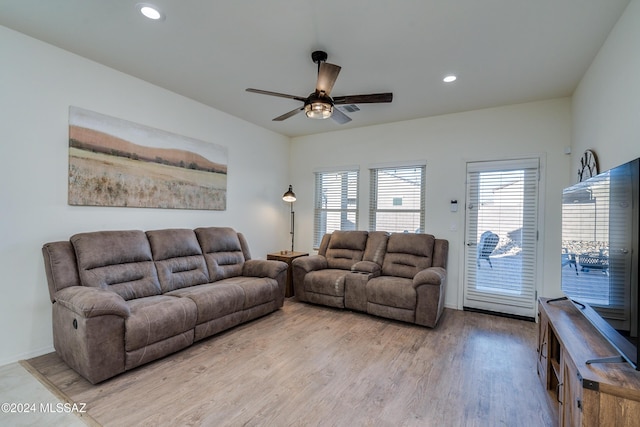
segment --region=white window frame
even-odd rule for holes
[[[413,226],[411,230],[403,227],[397,228],[381,226],[380,231],[425,233],[425,213],[426,173],[426,161],[412,161],[410,162],[370,165],[370,194],[369,217],[369,231],[377,231],[378,214],[384,213],[389,214],[402,214],[411,213],[419,215],[419,223],[417,227]],[[383,180],[387,188],[380,188],[382,174],[387,174],[387,178],[396,171],[404,171],[416,168],[420,172],[419,183],[419,199],[415,200],[415,195],[410,195],[409,199],[414,207],[407,207],[404,201],[406,194],[402,192],[402,185],[395,185],[395,189],[401,192],[392,194],[388,192],[394,184],[392,178]],[[384,199],[388,199],[387,206],[380,206]],[[400,197],[403,203],[399,206],[395,204]],[[381,189],[385,193],[385,197],[379,193]],[[400,184],[403,178],[399,177]]]
[[[314,232],[313,243],[314,249],[318,248],[324,234],[337,230],[357,230],[359,222],[359,212],[358,208],[359,200],[359,166],[347,166],[328,169],[318,169],[314,171],[315,176],[314,205]],[[332,195],[339,198],[341,202],[339,207],[331,206],[327,206],[327,195],[326,191],[333,191]],[[339,227],[330,227],[327,223],[327,218],[329,215],[336,216],[336,213],[340,218],[340,223]],[[331,177],[335,177],[336,180],[347,180],[329,187],[324,187],[322,179]],[[355,179],[355,185],[349,183],[349,179]],[[351,227],[346,227],[350,222],[350,218],[353,219]]]

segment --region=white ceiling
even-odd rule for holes
[[[135,8],[136,0],[0,0],[0,24],[142,79],[284,135],[297,136],[570,95],[630,0],[208,0],[144,0],[158,6],[166,15],[165,21],[155,22],[142,17]],[[343,67],[331,96],[391,92],[395,95],[392,104],[360,104],[361,111],[348,114],[354,120],[342,126],[331,120],[311,120],[300,114],[279,123],[270,120],[302,104],[297,101],[244,92],[250,87],[307,97],[315,88],[317,67],[310,58],[312,50],[327,50],[330,62]],[[444,84],[441,79],[451,72],[459,76],[454,84]]]

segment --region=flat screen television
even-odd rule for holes
[[[639,319],[638,259],[640,234],[639,220],[640,178],[640,158],[604,172],[563,190],[562,201],[562,273],[561,285],[564,295],[569,298],[597,329],[618,351],[620,357],[630,363],[635,369],[640,370],[638,335]]]

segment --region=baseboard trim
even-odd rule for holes
[[[53,345],[49,345],[41,348],[26,352],[0,359],[0,366],[3,366],[19,362],[22,360],[28,359],[40,356],[55,351]]]
[[[536,323],[535,322],[535,318],[533,317],[524,316],[506,313],[498,312],[470,307],[464,306],[462,311],[467,311],[503,317],[532,322]]]

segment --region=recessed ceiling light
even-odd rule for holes
[[[457,80],[457,76],[453,75],[448,75],[444,77],[443,80],[446,83],[451,83]]]
[[[152,20],[164,20],[165,16],[159,9],[157,6],[147,3],[137,3],[136,7],[144,16]]]

